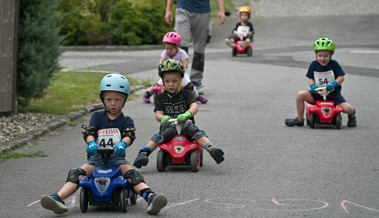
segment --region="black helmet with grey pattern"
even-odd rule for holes
[[[184,69],[183,65],[179,60],[169,59],[161,63],[158,68],[158,72],[159,76],[163,79],[163,75],[166,73],[170,72],[174,72],[179,73],[182,78],[183,78],[184,74]]]

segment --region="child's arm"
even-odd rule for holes
[[[189,113],[190,111],[193,117],[198,111],[198,104],[195,102],[191,104],[189,110],[188,108]]]
[[[165,116],[163,111],[157,111],[155,112],[156,118],[156,120],[159,122],[161,122],[162,118]]]
[[[343,83],[344,79],[344,75],[340,75],[342,76],[338,76],[335,81],[336,81],[338,85],[341,85]]]
[[[314,79],[308,78],[308,84],[311,88],[312,84],[316,85]]]
[[[188,60],[186,59],[182,61],[182,62],[184,69],[186,69],[188,64]]]
[[[163,63],[165,60],[164,58],[161,58],[159,64]]]

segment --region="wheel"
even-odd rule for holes
[[[247,48],[247,55],[248,57],[252,56],[252,48]]]
[[[306,123],[309,127],[310,123],[309,118],[308,116],[308,113],[306,113]]]
[[[197,151],[193,151],[190,155],[190,163],[192,171],[193,172],[198,172],[200,167],[200,153]]]
[[[160,173],[161,172],[165,171],[165,169],[167,165],[166,157],[166,153],[164,151],[160,150],[159,149],[157,156],[157,165],[156,163],[157,169]]]
[[[336,120],[335,124],[337,129],[340,129],[342,124],[342,118],[341,114],[338,114],[335,119],[336,119]]]
[[[87,212],[88,206],[88,190],[84,188],[81,188],[80,195],[80,209],[82,213]]]
[[[128,192],[126,188],[124,188],[126,187],[122,188],[119,194],[120,208],[123,213],[127,212],[128,200]]]
[[[309,124],[310,128],[314,128],[315,126],[315,115],[313,114],[311,114],[309,118]]]
[[[200,167],[204,166],[203,165],[203,154],[204,154],[203,150],[201,150],[200,155]]]
[[[133,190],[131,197],[130,195],[130,200],[132,205],[135,205],[137,201],[137,192],[136,194]]]
[[[233,48],[232,52],[232,56],[236,56],[237,52],[236,48]]]

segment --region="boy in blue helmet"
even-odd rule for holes
[[[167,204],[167,200],[164,195],[155,193],[146,185],[143,177],[137,170],[133,169],[125,159],[125,149],[132,144],[135,138],[135,129],[133,120],[129,116],[125,116],[121,111],[129,95],[129,82],[126,77],[118,74],[109,74],[104,77],[100,83],[99,92],[100,98],[105,107],[105,111],[95,112],[90,119],[89,127],[83,132],[84,139],[88,146],[86,150],[88,162],[79,168],[74,168],[70,170],[65,184],[58,192],[51,195],[43,195],[40,202],[45,209],[51,210],[57,214],[61,214],[69,211],[63,200],[72,195],[78,188],[78,184],[83,175],[91,176],[92,172],[96,166],[101,166],[103,165],[101,156],[96,154],[96,150],[102,145],[112,142],[114,151],[109,160],[109,166],[118,165],[124,178],[128,179],[134,191],[142,196],[148,203],[147,213],[152,214],[157,214]]]
[[[297,118],[290,118],[285,120],[285,124],[290,127],[295,126],[304,126],[304,117],[303,117],[305,109],[304,102],[313,103],[317,100],[323,100],[323,97],[315,92],[316,87],[326,87],[327,91],[333,91],[327,96],[327,100],[332,100],[335,105],[340,105],[344,113],[348,114],[347,127],[355,127],[357,124],[355,113],[355,108],[348,103],[341,94],[341,85],[344,80],[344,76],[345,74],[341,67],[336,60],[331,60],[335,50],[335,45],[333,41],[327,38],[320,38],[314,42],[314,49],[316,56],[316,60],[311,63],[306,76],[308,79],[308,83],[310,87],[310,90],[299,91],[296,96]]]
[[[157,96],[157,101],[155,104],[155,110],[156,120],[161,123],[160,132],[153,135],[147,144],[147,145],[141,148],[135,160],[134,165],[138,168],[148,165],[148,157],[151,153],[151,152],[157,148],[159,144],[169,141],[178,133],[174,125],[170,125],[167,121],[171,118],[177,118],[178,123],[184,124],[181,134],[186,135],[191,140],[195,141],[200,144],[201,147],[208,151],[217,164],[221,163],[224,159],[224,152],[212,144],[208,138],[205,132],[194,125],[194,116],[198,111],[198,105],[192,93],[188,90],[180,90],[181,82],[184,75],[184,69],[182,64],[179,60],[168,59],[159,65],[159,76],[162,78],[165,91]],[[185,123],[187,119],[191,119],[192,123]]]

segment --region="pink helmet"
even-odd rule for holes
[[[169,43],[174,44],[178,46],[182,45],[181,44],[181,38],[180,34],[179,34],[175,32],[168,32],[163,38],[162,42],[165,43]]]

